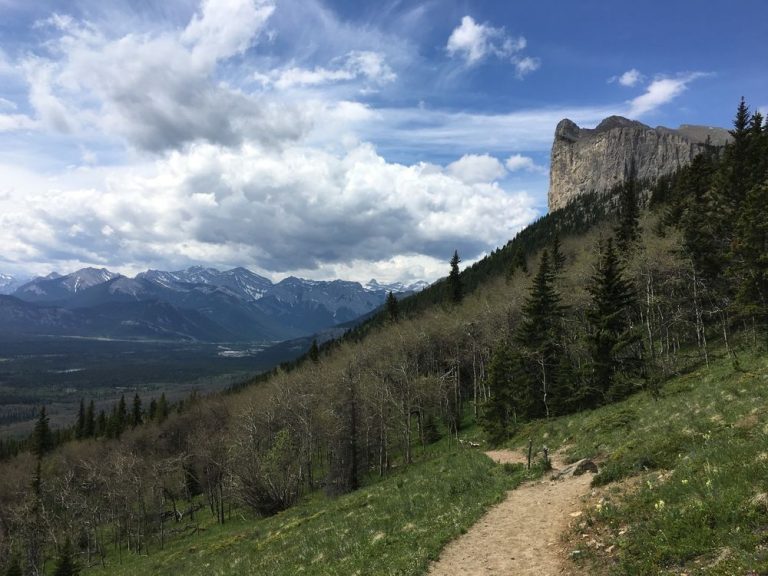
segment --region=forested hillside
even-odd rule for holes
[[[82,566],[112,565],[128,554],[154,554],[180,535],[180,523],[192,514],[226,525],[235,519],[274,515],[317,490],[340,495],[409,465],[433,442],[457,439],[462,425],[477,420],[491,443],[503,443],[529,423],[606,405],[640,392],[656,397],[663,394],[665,381],[696,366],[706,367],[722,350],[736,367],[747,347],[764,353],[768,338],[768,122],[742,102],[736,114],[730,145],[710,149],[681,172],[657,182],[630,181],[607,196],[586,196],[532,224],[505,246],[458,275],[458,253],[448,278],[402,303],[391,297],[382,313],[335,344],[323,347],[289,370],[285,369],[232,394],[190,400],[161,418],[133,417],[110,436],[66,442],[54,449],[43,413],[26,452],[0,463],[0,568],[10,573],[41,574],[44,567],[70,560]]]

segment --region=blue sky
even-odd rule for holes
[[[455,247],[468,263],[500,245],[546,209],[548,156],[555,125],[563,116],[590,127],[609,114],[623,114],[650,124],[675,127],[682,123],[728,126],[741,95],[755,108],[768,108],[767,4],[761,0],[733,2],[476,1],[184,0],[129,2],[0,0],[0,243],[0,273],[34,274],[95,264],[131,274],[146,268],[179,268],[194,264],[247,267],[274,278],[296,273],[305,277],[396,280],[433,279],[442,274]]]

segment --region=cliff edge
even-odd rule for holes
[[[722,146],[731,138],[727,130],[703,126],[683,125],[676,129],[661,127],[652,128],[642,123],[619,116],[612,116],[605,119],[594,129],[581,128],[569,119],[564,119],[557,124],[551,155],[550,180],[548,203],[550,211],[562,208],[575,197],[593,191],[600,193],[607,191],[626,180],[633,165],[638,179],[653,179],[672,172],[689,163],[698,154],[704,150],[708,139],[711,145]]]

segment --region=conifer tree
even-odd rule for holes
[[[630,372],[633,367],[633,360],[630,347],[638,341],[638,335],[632,330],[631,317],[635,303],[635,296],[631,284],[624,278],[624,269],[613,246],[610,237],[601,252],[597,268],[588,288],[592,300],[586,315],[589,326],[588,342],[589,346],[592,388],[585,396],[598,403],[624,395],[625,391],[620,388],[617,377]]]
[[[313,339],[309,352],[309,356],[310,360],[314,363],[319,363],[319,348],[316,339]]]
[[[393,322],[397,322],[399,318],[399,304],[397,298],[392,291],[389,291],[386,300],[386,307],[388,318]]]
[[[484,406],[481,421],[481,425],[488,436],[490,444],[499,444],[511,437],[515,432],[518,421],[518,416],[523,417],[530,409],[529,389],[519,370],[519,362],[507,341],[501,341],[494,350],[489,368],[488,383],[490,391],[490,397]]]
[[[139,394],[135,393],[133,401],[132,411],[131,418],[131,426],[134,427],[141,424],[143,420],[142,413],[142,403]]]
[[[157,413],[156,411],[158,421],[162,423],[162,422],[166,420],[169,414],[169,407],[164,391],[157,403]]]
[[[628,254],[639,239],[640,234],[639,217],[640,206],[639,205],[639,194],[634,164],[630,168],[628,179],[621,188],[619,199],[619,221],[615,231],[619,250],[624,254]]]
[[[521,345],[525,359],[532,397],[537,399],[532,407],[529,416],[533,417],[548,416],[557,411],[553,408],[563,401],[560,388],[563,383],[556,380],[559,355],[562,351],[563,334],[562,329],[562,319],[564,311],[560,297],[555,288],[555,280],[548,251],[543,250],[540,265],[532,286],[530,294],[522,308],[524,317],[516,335],[516,341]]]
[[[104,410],[100,410],[99,415],[96,422],[95,432],[95,436],[100,437],[107,435],[107,427],[108,429],[107,417]]]
[[[46,412],[45,406],[42,406],[31,437],[31,449],[32,453],[40,458],[53,448],[53,437],[49,423],[49,419]]]
[[[95,437],[96,433],[95,408],[93,399],[92,401],[91,399],[86,410],[84,427],[83,436],[87,438]]]
[[[556,276],[561,273],[564,267],[566,259],[564,254],[562,253],[562,249],[559,234],[555,232],[552,242],[552,266],[553,272]]]
[[[463,298],[463,288],[460,275],[459,265],[461,261],[458,254],[456,250],[450,262],[449,284],[451,301],[458,304]]]

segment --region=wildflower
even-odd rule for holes
[[[681,484],[686,485],[688,484],[688,479],[685,479],[685,478],[681,480]]]
[[[664,500],[658,500],[660,501],[656,502],[654,506],[657,511],[661,511],[664,509],[665,505],[665,504]]]

